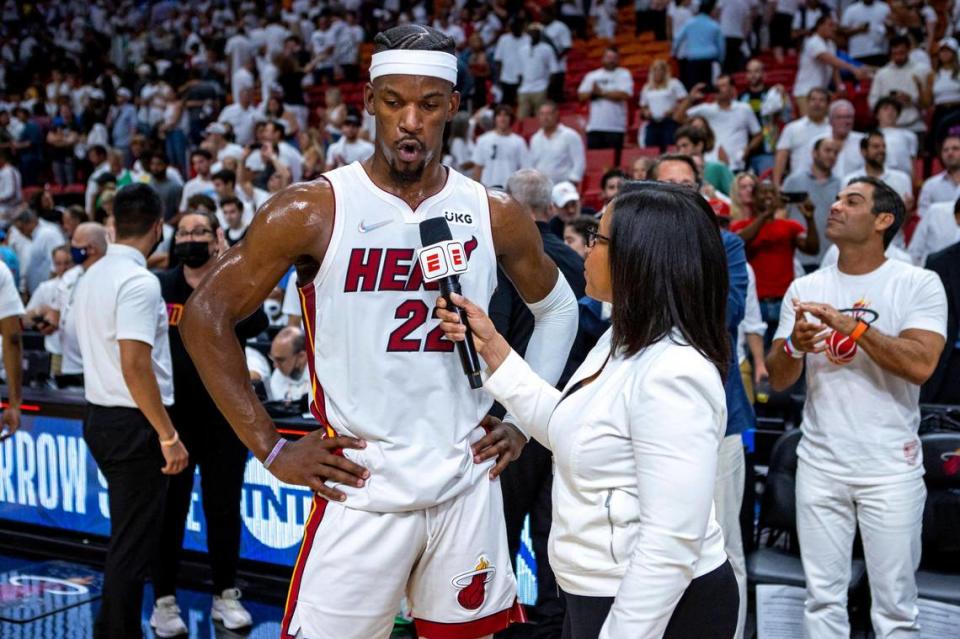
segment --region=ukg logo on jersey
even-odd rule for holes
[[[255,458],[251,457],[247,462],[244,478],[245,483],[241,499],[241,514],[246,527],[252,536],[264,545],[274,549],[286,549],[300,542],[305,524],[311,508],[313,495],[307,488],[282,483],[266,470]]]

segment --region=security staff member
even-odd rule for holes
[[[20,318],[24,313],[24,308],[13,276],[7,265],[0,260],[0,337],[2,341],[3,364],[6,374],[7,396],[8,406],[3,412],[0,428],[0,441],[13,435],[20,426],[20,419],[22,364],[22,334]]]
[[[241,536],[240,501],[247,451],[208,394],[181,340],[178,327],[187,301],[194,289],[214,266],[217,258],[226,247],[224,233],[215,214],[197,209],[179,219],[174,238],[173,253],[179,265],[160,274],[161,293],[166,304],[176,400],[170,411],[173,423],[192,456],[186,471],[171,478],[166,500],[160,545],[153,572],[153,582],[156,600],[150,622],[159,637],[174,637],[188,632],[175,601],[176,580],[185,522],[190,507],[195,467],[200,466],[203,507],[207,528],[208,556],[212,571],[214,592],[211,618],[232,630],[252,625],[252,617],[239,602],[240,592],[235,583]],[[269,322],[262,310],[258,310],[235,328],[241,343],[265,330]]]
[[[113,200],[116,242],[108,247],[106,255],[90,267],[77,286],[73,314],[82,356],[88,414],[84,426],[84,439],[108,483],[111,535],[105,566],[102,605],[94,629],[95,639],[142,638],[140,621],[144,581],[156,553],[168,476],[177,474],[187,467],[188,454],[166,410],[174,398],[166,312],[157,278],[146,269],[146,258],[163,238],[161,199],[151,187],[142,183],[123,187]]]

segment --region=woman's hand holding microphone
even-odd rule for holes
[[[455,305],[463,308],[466,312],[469,324],[473,334],[474,345],[478,353],[483,359],[490,373],[495,372],[511,352],[511,348],[505,339],[497,331],[493,323],[483,310],[463,296],[453,293],[451,299]],[[448,306],[446,301],[443,297],[439,297],[437,303],[437,316],[441,321],[440,326],[448,339],[455,342],[465,340],[466,326],[460,322],[458,314]]]

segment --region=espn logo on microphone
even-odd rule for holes
[[[425,282],[433,282],[452,275],[458,275],[464,273],[468,270],[467,257],[463,244],[455,240],[437,243],[420,249],[418,258]]]

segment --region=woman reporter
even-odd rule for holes
[[[736,631],[738,601],[737,585],[723,548],[723,537],[712,510],[718,447],[726,429],[726,410],[723,384],[731,348],[724,326],[728,283],[724,249],[712,210],[696,192],[681,186],[643,182],[633,183],[607,207],[597,232],[592,234],[585,264],[588,296],[613,304],[612,328],[604,334],[562,392],[536,376],[476,305],[456,295],[454,302],[465,307],[477,349],[487,366],[485,389],[514,415],[518,423],[554,453],[553,522],[550,538],[550,561],[568,603],[563,639],[623,639],[661,637],[730,639]],[[464,340],[465,329],[441,298],[437,312],[449,340]]]

